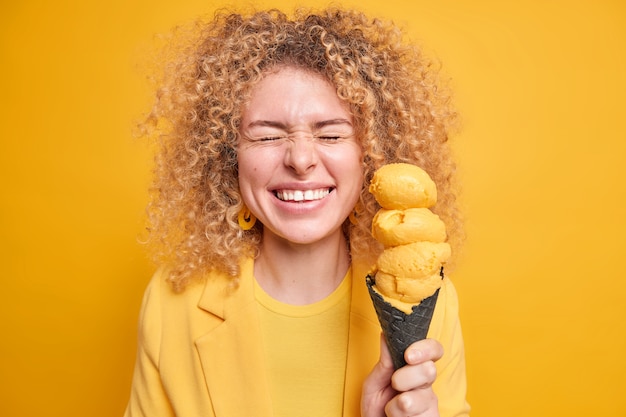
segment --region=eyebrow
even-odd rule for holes
[[[280,129],[284,130],[288,130],[288,126],[283,123],[275,121],[265,120],[256,120],[247,125],[248,128],[259,127],[271,127]],[[348,119],[342,118],[333,119],[325,120],[313,123],[312,128],[315,129],[320,129],[328,126],[345,124],[351,126],[353,125]]]

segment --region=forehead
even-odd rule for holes
[[[315,118],[333,118],[342,117],[352,119],[349,105],[338,97],[335,86],[319,74],[303,69],[291,67],[280,67],[266,73],[260,81],[251,88],[247,102],[243,108],[243,115],[244,123],[259,119],[275,120],[296,122],[300,120]]]

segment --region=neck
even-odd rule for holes
[[[263,289],[276,300],[293,305],[306,305],[322,300],[333,292],[340,284],[350,266],[350,258],[346,240],[341,232],[313,244],[301,245],[286,241],[273,235],[265,234],[259,257],[255,260],[254,273],[256,280]]]

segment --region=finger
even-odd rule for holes
[[[431,388],[423,389],[405,392],[396,396],[388,402],[385,408],[385,412],[388,417],[403,417],[408,416],[431,417],[438,416],[438,400]]]
[[[406,350],[404,356],[405,356],[405,360],[410,366],[428,361],[438,361],[444,354],[443,346],[435,339],[424,339],[411,344]]]
[[[434,361],[428,361],[414,365],[406,365],[395,372],[392,377],[391,384],[394,389],[400,392],[426,388],[430,387],[436,379],[437,375],[437,370]]]

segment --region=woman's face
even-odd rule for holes
[[[266,75],[252,90],[250,100],[243,110],[238,149],[239,179],[240,188],[245,204],[264,226],[264,234],[298,244],[313,244],[341,232],[341,226],[356,204],[362,187],[363,177],[361,164],[362,152],[353,125],[353,118],[346,103],[338,98],[334,87],[319,75],[290,67],[284,67]]]

